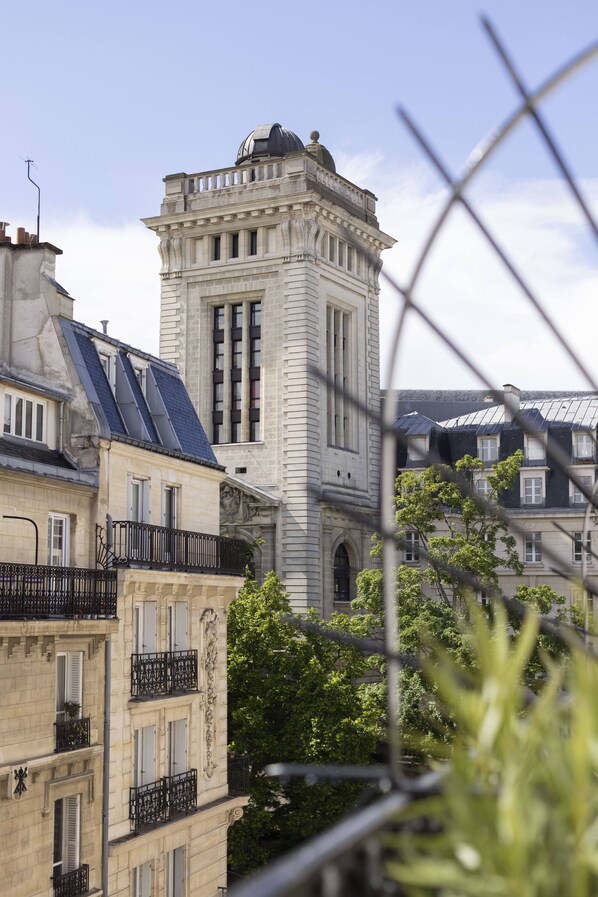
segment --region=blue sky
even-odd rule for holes
[[[582,0],[566,4],[552,0],[418,0],[326,0],[289,4],[170,2],[143,1],[4,3],[0,6],[3,37],[3,136],[0,146],[0,218],[35,230],[35,192],[26,179],[25,157],[36,160],[33,176],[42,186],[42,237],[65,250],[56,275],[77,298],[76,316],[93,325],[107,315],[113,333],[152,350],[157,350],[158,262],[154,238],[138,220],[158,212],[165,173],[204,170],[232,165],[242,138],[258,124],[278,120],[305,140],[314,127],[336,158],[339,171],[378,194],[381,226],[399,240],[387,267],[404,280],[442,197],[439,182],[398,120],[395,108],[402,103],[415,117],[453,170],[458,170],[474,146],[516,106],[515,92],[479,24],[481,11],[490,17],[531,87],[539,83],[578,50],[598,38],[598,3]],[[595,293],[595,248],[587,243],[560,187],[558,178],[530,126],[525,126],[500,152],[473,192],[546,296],[568,328],[574,307],[588,318]],[[583,385],[570,366],[544,362],[551,350],[476,242],[463,216],[455,217],[422,289],[422,301],[478,355],[481,336],[500,333],[500,352],[490,342],[486,352],[493,378],[533,388]],[[597,63],[577,75],[546,104],[545,112],[592,202],[598,197],[596,96],[598,73]],[[477,385],[414,325],[398,376],[399,386]],[[393,299],[384,288],[385,321],[391,324]],[[563,290],[571,291],[563,314]],[[580,338],[578,351],[592,351]]]

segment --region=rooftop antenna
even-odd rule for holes
[[[39,185],[34,182],[30,176],[30,169],[32,164],[35,169],[37,167],[32,159],[27,159],[23,161],[25,161],[27,165],[27,175],[28,179],[36,188],[38,192],[37,215],[37,242],[40,242],[40,215],[41,193]]]

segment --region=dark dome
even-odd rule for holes
[[[254,160],[270,157],[280,157],[290,153],[304,150],[304,145],[298,136],[278,123],[259,126],[250,133],[240,145],[235,165],[239,165],[250,160]]]
[[[336,172],[336,168],[334,160],[330,152],[324,145],[319,143],[320,133],[316,130],[311,132],[310,137],[311,143],[305,146],[306,151],[315,156],[319,163],[334,173]]]

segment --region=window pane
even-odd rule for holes
[[[6,393],[4,404],[4,433],[11,433],[12,413],[12,396],[7,394]]]
[[[250,421],[250,441],[255,442],[260,440],[260,421]]]
[[[15,435],[22,436],[23,434],[23,399],[17,397],[15,405],[15,427],[14,431]]]
[[[258,337],[251,340],[251,353],[250,366],[253,368],[260,367],[261,361],[261,339]]]
[[[250,409],[260,409],[260,380],[251,380],[250,383]]]
[[[219,342],[214,344],[214,370],[224,370],[224,343]]]
[[[224,329],[224,306],[214,308],[214,330],[220,330]]]
[[[232,369],[238,370],[242,368],[242,340],[234,340],[232,343]]]
[[[29,400],[25,400],[25,437],[30,439],[32,438],[33,422],[33,402]]]
[[[232,306],[232,323],[231,325],[233,329],[241,328],[243,321],[243,307],[240,303]]]
[[[40,404],[37,404],[36,409],[36,432],[35,437],[37,441],[43,441],[43,422],[44,406]]]
[[[261,302],[255,302],[251,304],[251,318],[250,323],[252,327],[261,325]]]

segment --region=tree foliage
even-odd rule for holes
[[[275,574],[269,574],[261,587],[249,579],[228,614],[228,694],[230,750],[248,755],[250,763],[250,800],[241,821],[231,828],[229,835],[230,868],[235,874],[244,875],[332,824],[350,808],[364,785],[357,783],[309,784],[301,780],[282,781],[264,776],[264,767],[273,762],[293,762],[315,764],[370,764],[381,734],[378,702],[374,700],[363,678],[371,665],[358,650],[329,641],[317,633],[304,633],[284,620],[292,614],[288,598]],[[325,626],[355,634],[363,633],[363,620],[336,614]]]

